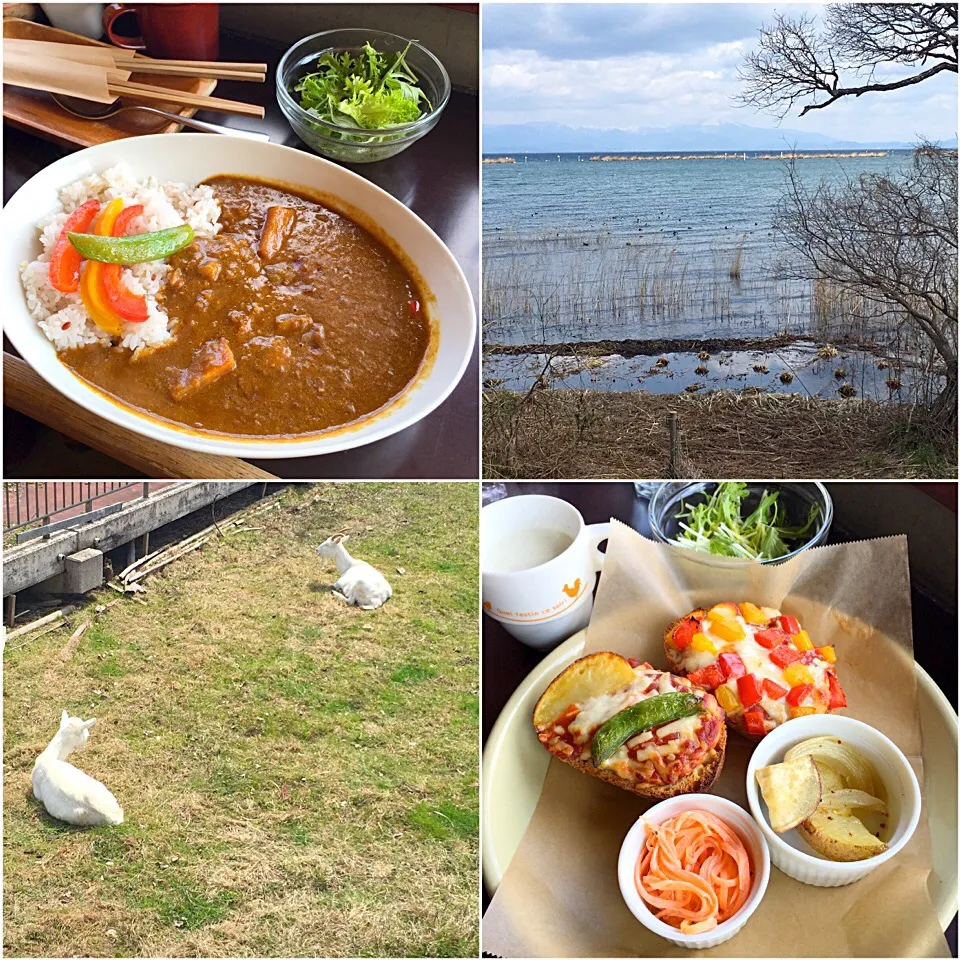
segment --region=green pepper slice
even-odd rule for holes
[[[83,258],[97,262],[127,265],[162,259],[189,245],[194,240],[194,231],[187,223],[175,227],[144,234],[117,237],[71,232],[66,233],[70,243]]]
[[[655,696],[639,702],[619,712],[602,724],[595,734],[590,747],[591,755],[594,765],[598,766],[610,757],[626,741],[641,732],[671,721],[695,715],[703,711],[699,699],[688,693],[672,692]]]

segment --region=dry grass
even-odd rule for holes
[[[658,395],[641,392],[545,390],[523,394],[500,390],[484,392],[484,476],[489,479],[623,478],[708,477],[781,478],[855,478],[956,477],[956,447],[913,438],[928,435],[917,410],[899,404],[813,399],[792,395],[753,395],[719,391],[698,395]],[[677,412],[684,438],[679,472],[670,468],[666,423],[669,411]]]
[[[257,528],[219,539],[147,579],[146,606],[127,599],[97,618],[66,665],[58,656],[66,636],[54,633],[5,651],[4,840],[4,949],[6,956],[475,956],[477,951],[478,782],[477,501],[473,484],[326,485],[284,491],[282,508],[255,519]],[[126,810],[122,828],[73,829],[51,819],[29,795],[32,763],[57,728],[60,709],[99,720],[87,750],[75,757],[78,766],[107,783]],[[349,532],[355,553],[384,569],[395,588],[393,598],[375,613],[346,606],[327,590],[337,576],[333,565],[316,557],[313,546],[331,532]],[[73,619],[92,619],[96,596]]]

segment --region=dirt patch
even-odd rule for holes
[[[483,429],[484,476],[489,479],[508,478],[656,479],[673,477],[856,478],[956,478],[956,443],[911,442],[910,437],[930,435],[922,413],[905,405],[883,404],[862,400],[825,400],[786,395],[748,395],[721,390],[701,395],[656,395],[638,391],[625,392],[544,390],[522,393],[489,390],[484,394]],[[666,422],[671,411],[677,414],[683,437],[672,467]]]

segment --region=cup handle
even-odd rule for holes
[[[140,51],[146,50],[146,46],[141,36],[127,37],[115,35],[113,31],[113,24],[119,17],[129,14],[136,14],[137,10],[135,5],[119,3],[111,3],[106,6],[102,16],[102,24],[104,32],[112,44],[122,48]]]
[[[590,542],[590,548],[593,554],[594,569],[598,572],[602,570],[605,554],[598,549],[600,543],[604,540],[608,539],[610,534],[610,522],[594,524],[585,526],[585,531]]]

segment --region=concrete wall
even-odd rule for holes
[[[215,482],[190,482],[185,481],[165,488],[146,500],[132,502],[121,511],[75,529],[53,534],[50,538],[33,541],[3,552],[3,596],[18,592],[64,572],[67,557],[86,548],[93,548],[104,553],[192,512],[251,486],[255,481]]]
[[[443,63],[455,87],[475,92],[479,90],[479,15],[471,11],[430,4],[384,3],[377,4],[333,3],[288,4],[284,3],[244,4],[221,4],[221,26],[225,29],[281,41],[290,45],[308,35],[328,29],[352,27],[378,29],[419,41]]]

